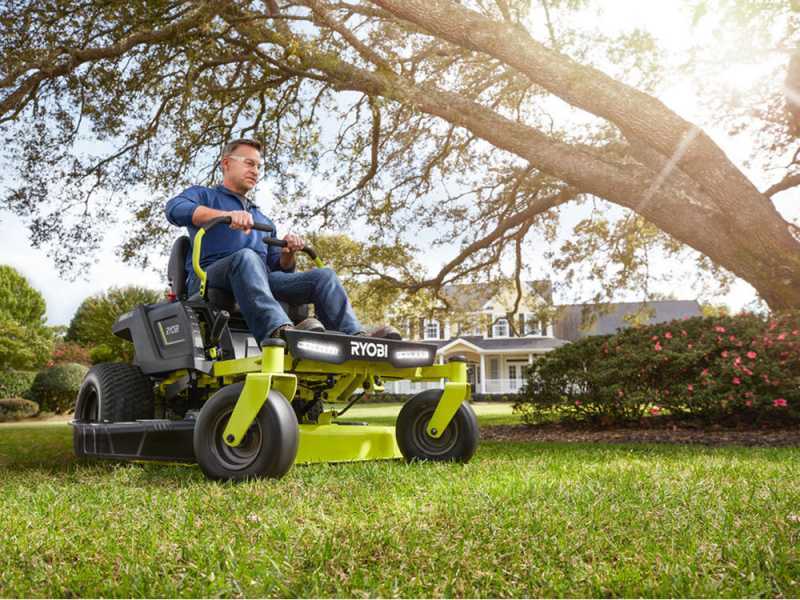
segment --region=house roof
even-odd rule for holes
[[[454,309],[469,311],[481,311],[483,306],[497,295],[498,291],[492,285],[473,283],[466,284],[450,284],[443,287],[442,292],[448,298]],[[531,294],[538,295],[548,302],[552,302],[552,283],[548,280],[525,281],[526,291]]]
[[[461,336],[447,340],[426,340],[425,343],[429,343],[436,344],[439,349],[463,341],[481,350],[492,351],[516,351],[525,352],[548,351],[569,343],[565,340],[549,337],[520,337],[498,338],[485,338],[481,336]]]
[[[624,318],[628,315],[634,315],[643,308],[654,311],[647,321],[650,324],[703,315],[701,308],[697,300],[667,300],[665,301],[611,303],[607,305],[585,304],[562,305],[555,307],[560,310],[554,324],[554,333],[559,338],[572,341],[592,335],[614,334],[618,330],[630,326]],[[584,313],[587,319],[584,325]]]

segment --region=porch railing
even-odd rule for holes
[[[420,382],[398,381],[396,382],[385,382],[385,392],[393,394],[415,394],[428,389],[439,389],[443,386],[438,382]],[[516,379],[486,379],[486,394],[498,394],[517,393],[524,384],[524,380]],[[480,393],[481,389],[480,385],[473,385],[473,394]]]

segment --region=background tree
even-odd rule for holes
[[[513,277],[522,278],[526,239],[537,235],[553,241],[560,206],[603,200],[619,208],[613,221],[604,206],[582,225],[584,238],[607,252],[609,267],[597,275],[608,291],[639,284],[654,249],[673,254],[691,250],[701,266],[733,274],[751,283],[773,309],[800,305],[800,243],[797,229],[700,128],[677,115],[652,95],[659,80],[658,50],[648,35],[633,30],[614,37],[580,31],[572,18],[587,2],[476,0],[460,4],[446,0],[277,1],[255,4],[241,0],[186,2],[21,0],[0,6],[0,122],[20,177],[6,195],[6,206],[29,217],[35,243],[58,242],[65,264],[74,263],[97,244],[102,228],[123,196],[136,217],[136,228],[123,246],[124,257],[143,260],[140,249],[166,237],[160,203],[179,186],[211,175],[219,149],[228,138],[246,134],[263,140],[280,199],[307,198],[298,214],[305,221],[362,226],[373,243],[390,250],[399,238],[425,251],[456,240],[462,252],[433,276],[394,269],[381,278],[412,292],[474,277],[495,278],[506,255],[516,266]],[[328,184],[320,195],[308,188],[308,170]],[[83,138],[101,141],[102,153],[81,152]],[[126,195],[141,184],[155,193]],[[587,256],[574,251],[567,267]]]
[[[133,347],[131,343],[112,334],[112,326],[118,317],[139,305],[159,302],[164,300],[164,293],[136,286],[129,286],[122,288],[112,288],[105,292],[89,297],[81,303],[70,323],[65,340],[69,342],[75,342],[85,347],[102,348],[95,355],[100,357],[102,361],[130,361],[133,357]]]
[[[52,350],[53,344],[52,336],[45,324],[46,304],[41,294],[29,284],[26,278],[10,266],[0,264],[0,371],[11,369],[32,369],[43,365],[47,360]]]
[[[333,268],[342,282],[359,319],[367,327],[388,321],[402,331],[407,329],[409,322],[426,313],[436,301],[431,293],[410,294],[397,284],[398,279],[383,275],[391,270],[409,276],[423,268],[414,260],[408,247],[400,242],[393,246],[373,245],[355,240],[344,234],[332,235],[309,233],[304,237],[316,250],[327,266]],[[309,260],[302,255],[299,268],[312,268]]]

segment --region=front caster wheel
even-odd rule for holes
[[[239,383],[223,387],[209,399],[200,411],[194,431],[193,441],[195,456],[202,470],[209,478],[224,480],[240,480],[265,477],[279,478],[286,474],[293,464],[297,453],[299,438],[298,422],[292,407],[280,392],[272,390],[258,414],[239,445],[233,448],[224,442],[223,433],[245,384]]]
[[[438,438],[431,437],[427,432],[427,427],[444,390],[427,390],[414,396],[401,408],[396,425],[396,435],[398,446],[407,461],[420,460],[468,462],[476,450],[479,436],[477,418],[472,408],[466,402],[461,405],[442,435]]]

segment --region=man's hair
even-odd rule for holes
[[[254,139],[244,138],[229,141],[225,146],[222,153],[222,158],[229,156],[234,153],[239,146],[246,145],[255,148],[260,153],[262,150],[262,144]]]

